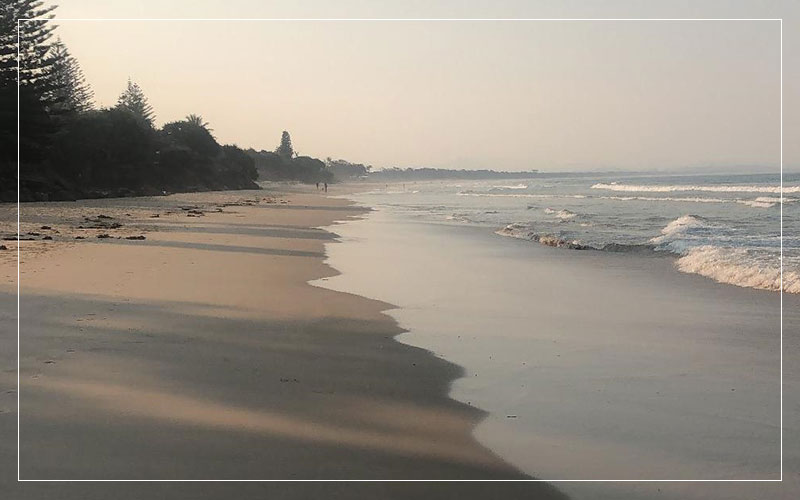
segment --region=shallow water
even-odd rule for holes
[[[775,290],[780,288],[781,198],[783,202],[784,290],[800,294],[800,202],[800,174],[784,175],[783,199],[779,175],[634,176],[585,174],[559,176],[554,175],[511,181],[446,181],[394,184],[365,189],[355,197],[366,204],[391,207],[413,217],[434,222],[451,222],[495,228],[502,235],[565,248],[591,248],[617,252],[661,251],[681,256],[678,269],[739,286]]]
[[[780,377],[780,306],[777,293],[717,284],[701,276],[676,272],[669,253],[570,251],[494,235],[490,224],[460,224],[432,218],[400,203],[383,203],[364,220],[344,223],[335,228],[343,243],[328,246],[329,263],[343,273],[324,282],[323,286],[381,299],[400,307],[390,313],[408,332],[398,340],[425,348],[465,368],[465,376],[452,384],[451,396],[490,412],[474,433],[481,442],[524,471],[543,479],[774,479],[779,477]],[[661,498],[713,498],[705,487],[687,488],[685,484],[557,483],[575,498],[649,498],[658,492]],[[787,331],[798,331],[797,296],[787,295]],[[754,489],[721,487],[727,492],[719,498],[750,498]],[[798,464],[796,448],[786,459]],[[786,384],[796,396],[796,382]],[[796,407],[790,410],[798,422]]]

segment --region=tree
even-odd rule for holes
[[[219,153],[220,146],[205,126],[198,125],[196,120],[192,121],[187,118],[187,120],[168,123],[163,126],[161,130],[161,134],[168,143],[181,147],[186,147],[206,158],[213,157]]]
[[[69,52],[59,38],[53,45],[50,57],[54,60],[51,67],[52,79],[54,86],[50,93],[50,97],[56,112],[71,113],[81,113],[93,109],[93,91],[86,81],[78,62]]]
[[[132,189],[153,173],[156,158],[157,138],[154,130],[137,117],[123,109],[113,108],[90,111],[78,114],[68,121],[54,141],[50,157],[57,159],[59,170],[62,176],[75,182],[79,189],[122,187]]]
[[[117,108],[126,110],[143,120],[152,127],[155,116],[153,112],[152,107],[149,103],[140,86],[129,78],[127,83],[127,87],[118,98]]]
[[[281,143],[275,151],[276,154],[285,159],[289,159],[293,158],[296,154],[293,148],[290,135],[287,130],[282,132]]]
[[[366,177],[370,171],[372,167],[364,164],[352,163],[342,159],[335,160],[329,157],[325,161],[327,171],[330,171],[336,180],[343,181],[353,179]]]
[[[0,160],[5,168],[10,168],[16,156],[17,130],[17,87],[19,83],[20,115],[20,153],[25,160],[40,160],[56,128],[50,117],[49,109],[52,102],[48,101],[48,93],[54,86],[49,78],[52,59],[47,57],[51,46],[49,40],[55,27],[50,21],[55,6],[44,7],[42,0],[16,0],[0,3]],[[17,80],[17,65],[19,61],[19,82]]]
[[[209,129],[209,123],[203,120],[202,116],[193,114],[186,115],[185,121],[192,125],[205,129],[210,132],[214,129]]]

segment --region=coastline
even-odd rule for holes
[[[448,384],[460,374],[460,368],[392,338],[402,331],[383,311],[391,306],[381,302],[311,286],[308,281],[333,276],[338,272],[324,263],[324,245],[336,236],[321,228],[362,212],[345,201],[307,193],[255,191],[22,205],[23,233],[38,225],[58,230],[53,241],[22,241],[21,472],[22,479],[493,479],[512,479],[525,477],[476,442],[471,432],[484,413],[447,397]],[[4,350],[2,387],[3,461],[13,463],[16,395],[13,350]],[[5,345],[14,345],[15,259],[2,259],[3,337]],[[509,489],[548,498],[563,497],[547,484],[529,484]],[[117,229],[75,229],[76,223],[103,215],[103,221],[123,221]],[[481,488],[464,488],[465,494],[480,496]],[[114,239],[128,235],[145,236],[145,240]],[[74,241],[75,233],[86,233],[87,240]],[[22,493],[28,486],[4,486]],[[108,232],[107,240],[89,236]],[[15,254],[13,244],[3,255]],[[401,495],[409,489],[391,489]]]
[[[778,293],[739,287],[678,271],[670,257],[592,252],[575,252],[497,236],[485,227],[433,222],[390,203],[369,214],[367,223],[345,224],[338,230],[343,243],[331,248],[329,262],[344,273],[323,283],[329,288],[376,298],[399,305],[389,312],[407,331],[398,340],[427,349],[465,368],[465,376],[454,382],[450,396],[490,412],[474,431],[480,442],[526,472],[545,479],[776,479],[779,470],[778,437]],[[555,483],[572,498],[748,498],[766,493],[774,498],[792,498],[800,489],[800,478],[790,472],[779,485],[671,483],[629,484]],[[785,293],[785,462],[788,471],[800,462],[793,402],[798,399],[796,365],[800,351],[794,332],[800,323],[797,297]]]

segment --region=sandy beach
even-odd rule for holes
[[[449,383],[461,373],[459,367],[392,339],[402,330],[383,312],[388,304],[307,284],[337,272],[323,263],[324,245],[336,236],[322,227],[364,213],[347,202],[312,193],[253,191],[22,205],[22,235],[34,239],[22,242],[21,301],[20,477],[26,479],[473,479],[526,477],[475,441],[470,433],[484,413],[447,397]],[[49,486],[14,482],[16,455],[16,306],[16,241],[5,241],[1,267],[3,366],[1,401],[3,488],[15,498],[46,496]],[[507,487],[540,498],[560,498],[559,494],[543,483]],[[62,498],[102,495],[103,488],[69,484]],[[3,205],[4,233],[14,231],[16,205]],[[384,484],[370,487],[384,495],[406,495],[410,490]],[[316,490],[308,484],[281,490],[285,495]],[[181,487],[188,497],[216,490]],[[132,491],[163,491],[160,485],[141,485]],[[482,488],[469,487],[463,491],[479,495]]]

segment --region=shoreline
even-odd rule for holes
[[[71,213],[58,215],[64,204],[28,204],[23,207],[23,231],[41,224],[57,231],[54,241],[23,241],[22,290],[22,409],[21,478],[143,479],[241,478],[512,479],[525,477],[476,442],[471,432],[484,413],[447,397],[448,387],[461,368],[393,338],[403,331],[383,311],[391,306],[371,299],[324,290],[307,282],[337,275],[338,271],[323,263],[325,244],[333,240],[336,221],[363,211],[344,201],[307,193],[291,193],[270,202],[245,200],[276,193],[201,193],[168,197],[70,202]],[[16,426],[13,363],[8,349],[4,358],[2,409],[5,463],[14,455],[7,445]],[[15,277],[3,259],[3,341],[13,343]],[[87,217],[97,221],[98,213],[124,224],[116,229],[75,229]],[[524,488],[545,498],[562,498],[551,486],[537,483]],[[110,233],[109,239],[74,240],[74,233]],[[139,241],[119,240],[130,233],[146,237]],[[44,253],[35,250],[44,244],[54,247]],[[193,218],[190,209],[203,213]]]
[[[329,261],[344,274],[325,282],[330,289],[357,293],[399,305],[389,312],[407,332],[398,341],[430,350],[438,356],[465,367],[467,375],[454,381],[450,396],[489,411],[474,432],[479,441],[525,471],[545,479],[774,478],[778,467],[775,454],[777,393],[777,293],[729,285],[674,269],[673,258],[600,252],[572,252],[494,235],[490,228],[430,222],[385,205],[369,213],[367,223],[346,224],[339,230],[344,244],[331,247]],[[797,478],[787,476],[787,486],[773,489],[699,485],[652,488],[645,484],[628,486],[555,484],[573,498],[645,499],[657,495],[664,498],[744,498],[768,491],[775,498],[788,498],[798,489]],[[798,297],[787,294],[784,313],[786,344],[786,399],[796,399],[797,341],[789,334],[800,319],[792,310]],[[799,463],[800,451],[792,444],[798,430],[787,425],[786,464]],[[627,432],[648,437],[641,443],[624,439]],[[751,443],[745,448],[736,446],[739,439]],[[529,405],[523,396],[528,392],[534,398]],[[434,247],[439,258],[430,257]]]

